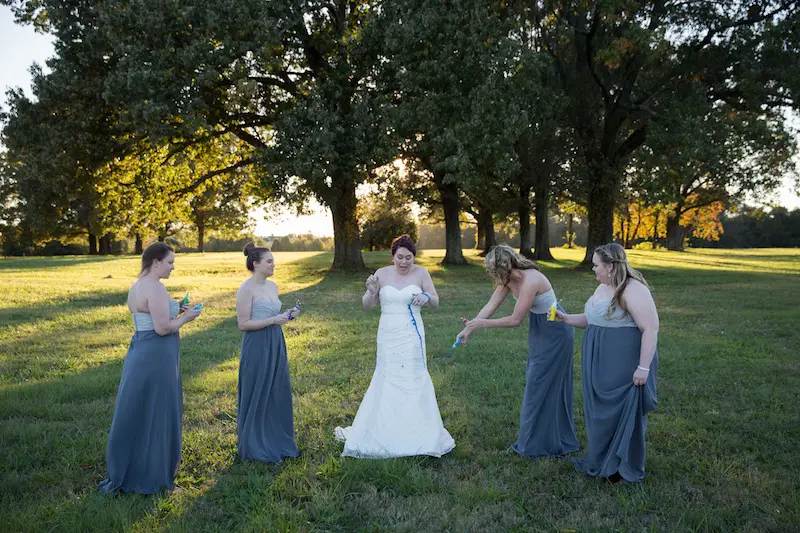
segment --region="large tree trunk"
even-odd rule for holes
[[[535,241],[533,258],[537,260],[555,260],[550,250],[548,213],[549,209],[549,184],[546,178],[540,178],[540,184],[535,187],[534,194],[535,234]]]
[[[586,254],[581,266],[590,266],[595,248],[601,245],[612,242],[613,238],[613,227],[615,196],[616,183],[612,176],[605,174],[593,178],[594,182],[590,190],[588,198],[588,229]]]
[[[485,247],[485,227],[481,223],[480,217],[476,215],[476,239],[475,250],[483,250]]]
[[[468,264],[463,255],[460,222],[459,223],[460,205],[457,187],[453,184],[444,184],[441,176],[434,173],[434,180],[438,191],[439,191],[444,213],[445,223],[445,233],[446,251],[444,259],[441,262],[442,265],[464,265]]]
[[[483,236],[482,243],[482,252],[478,255],[485,256],[492,247],[497,245],[493,219],[493,212],[488,209],[480,209],[478,212],[478,227]]]
[[[684,251],[684,239],[685,235],[684,230],[680,224],[680,214],[669,214],[667,217],[667,249],[674,251]]]
[[[533,258],[534,256],[531,246],[531,227],[530,218],[531,212],[529,199],[530,193],[530,187],[523,184],[520,188],[520,193],[518,211],[520,234],[520,246],[519,253],[528,258]]]
[[[89,255],[98,255],[98,246],[97,239],[96,235],[90,232],[88,235]]]
[[[110,254],[111,242],[111,234],[106,234],[100,238],[99,245],[99,251],[100,255],[106,255]]]
[[[204,245],[205,223],[205,215],[201,213],[198,213],[195,222],[197,227],[198,237],[198,252],[204,252]]]
[[[366,268],[362,256],[358,221],[356,212],[357,202],[355,184],[349,181],[340,184],[338,179],[333,181],[337,184],[337,194],[329,206],[332,213],[334,232],[334,256],[332,270],[352,270]]]
[[[143,241],[141,235],[137,232],[135,235],[135,254],[140,255],[143,253]]]

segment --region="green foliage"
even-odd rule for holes
[[[716,2],[538,0],[534,2],[458,1],[454,3],[360,0],[259,2],[187,0],[179,4],[152,0],[123,4],[112,1],[0,0],[13,9],[19,21],[53,33],[57,47],[47,75],[35,70],[32,100],[13,90],[2,112],[4,154],[0,182],[0,221],[24,227],[12,240],[39,245],[54,238],[97,237],[169,235],[193,225],[201,242],[206,228],[231,233],[248,230],[245,214],[250,197],[301,211],[314,198],[332,210],[335,236],[334,267],[361,267],[356,189],[359,184],[381,180],[377,170],[401,156],[410,171],[400,180],[412,198],[445,218],[450,262],[463,263],[458,242],[460,213],[467,209],[484,223],[514,212],[526,222],[532,193],[543,229],[549,199],[566,193],[588,207],[588,248],[612,238],[614,208],[624,187],[633,182],[636,198],[678,205],[676,215],[718,200],[739,201],[744,191],[772,190],[794,153],[783,110],[795,108],[800,87],[800,2],[787,0]]]
[[[361,199],[359,209],[359,219],[361,226],[361,238],[362,246],[370,251],[388,249],[393,238],[403,234],[408,234],[412,240],[417,240],[417,226],[414,220],[408,200],[399,194],[390,194],[372,193]]]

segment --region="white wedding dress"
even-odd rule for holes
[[[439,457],[451,451],[455,445],[452,437],[443,425],[431,379],[427,369],[425,349],[425,333],[419,307],[411,306],[413,317],[409,310],[409,304],[414,294],[423,291],[417,285],[409,285],[400,290],[387,285],[380,289],[381,316],[378,329],[376,366],[371,382],[359,408],[352,426],[346,428],[336,427],[335,439],[345,441],[343,456],[366,458],[382,458],[424,455]]]

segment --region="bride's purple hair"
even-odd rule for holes
[[[409,235],[405,234],[400,236],[399,236],[392,240],[391,249],[392,256],[396,255],[396,252],[399,247],[403,247],[407,249],[416,257],[416,247],[415,243],[411,240]]]

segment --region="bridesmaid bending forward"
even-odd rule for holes
[[[654,301],[643,276],[629,265],[623,247],[615,243],[598,246],[593,255],[593,269],[600,284],[585,305],[584,314],[570,315],[558,311],[557,319],[576,327],[587,328],[582,343],[582,382],[588,447],[586,456],[575,459],[576,468],[588,475],[607,478],[613,481],[638,482],[644,478],[645,448],[645,434],[648,412],[657,407],[656,378],[658,358],[656,349],[659,321]]]
[[[286,346],[281,326],[289,320],[290,314],[296,317],[299,313],[298,307],[282,313],[277,284],[267,279],[274,274],[275,262],[270,250],[249,243],[244,250],[247,268],[253,275],[241,285],[237,294],[236,304],[238,327],[244,332],[241,349],[238,385],[238,411],[237,424],[239,457],[243,460],[256,460],[269,463],[280,462],[283,458],[300,456],[294,434],[292,395]]]
[[[574,428],[573,407],[573,366],[574,330],[565,324],[546,320],[548,311],[557,300],[550,282],[535,262],[524,257],[507,245],[500,245],[493,248],[485,258],[486,269],[495,282],[496,288],[489,301],[474,319],[469,321],[459,336],[465,343],[476,329],[487,327],[518,327],[529,316],[528,355],[526,370],[526,383],[520,417],[519,435],[512,448],[520,455],[531,458],[563,455],[579,450],[579,445]],[[510,293],[516,302],[512,315],[498,319],[490,318]]]

